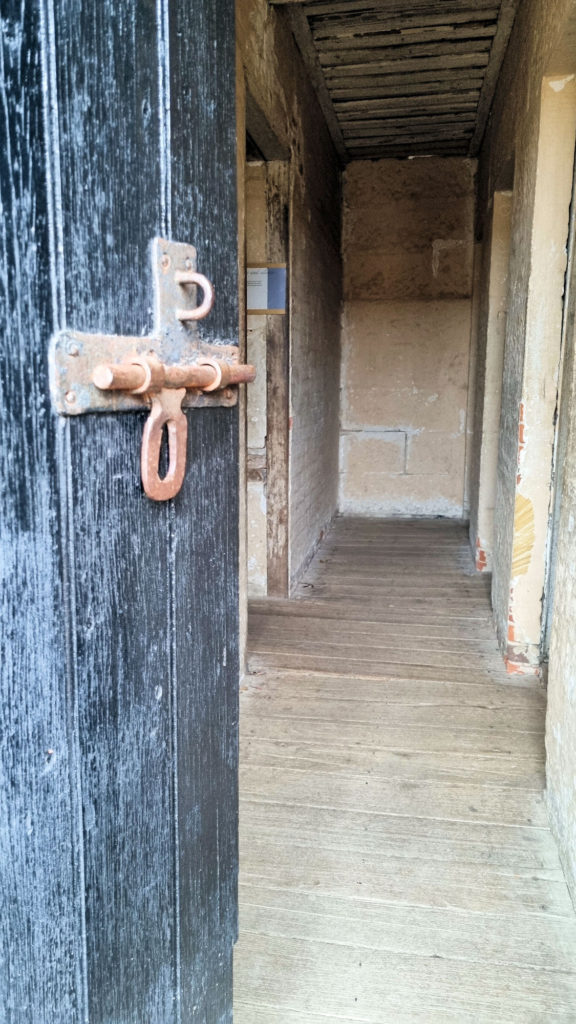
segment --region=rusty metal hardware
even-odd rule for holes
[[[198,285],[203,289],[204,295],[203,302],[197,307],[190,309],[176,309],[176,318],[182,322],[187,322],[199,320],[205,317],[210,312],[213,307],[215,299],[214,290],[212,284],[205,276],[192,271],[176,271],[175,276],[176,283],[183,286],[188,285]]]
[[[57,412],[64,415],[77,415],[89,412],[151,410],[144,428],[141,456],[141,473],[144,490],[150,499],[161,501],[174,497],[181,488],[186,469],[187,419],[182,408],[220,405],[231,406],[237,403],[237,384],[255,380],[254,367],[238,364],[238,346],[225,342],[206,343],[198,338],[198,321],[208,315],[214,304],[213,284],[196,271],[196,251],[193,246],[157,238],[151,243],[155,298],[155,316],[152,334],[144,337],[93,334],[64,330],[52,337],[49,360],[52,400]],[[168,440],[168,470],[162,478],[158,472],[164,430]],[[198,286],[203,292],[202,303],[194,305]]]
[[[187,366],[178,365],[170,366],[161,363],[154,351],[142,356],[132,355],[119,365],[99,364],[93,371],[93,382],[100,390],[121,391],[150,396],[151,412],[144,429],[141,453],[141,473],[144,490],[148,497],[161,501],[174,497],[180,490],[185,474],[187,443],[187,420],[182,410],[182,403],[189,388],[212,392],[234,384],[252,382],[255,377],[254,367],[246,365],[232,365],[209,358],[199,359],[198,363]],[[160,478],[158,469],[164,426],[168,435],[169,467],[165,476]]]

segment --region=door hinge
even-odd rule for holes
[[[208,315],[214,303],[214,290],[209,281],[196,271],[196,251],[193,246],[157,238],[151,243],[155,301],[153,334],[144,337],[94,334],[65,330],[52,337],[49,356],[51,396],[58,414],[70,416],[93,412],[119,412],[150,409],[144,429],[141,453],[141,475],[145,494],[153,500],[162,501],[174,497],[181,488],[186,469],[187,419],[182,408],[205,406],[234,406],[237,402],[237,385],[255,380],[255,367],[240,364],[237,346],[220,342],[208,343],[198,338],[197,322]],[[159,464],[164,428],[167,432],[169,465],[165,475],[160,477]],[[195,305],[197,287],[204,293],[200,305]]]

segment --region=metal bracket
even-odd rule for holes
[[[178,494],[185,474],[187,423],[181,408],[209,406],[234,406],[237,402],[237,384],[254,380],[255,368],[239,364],[237,347],[229,344],[207,343],[198,338],[197,322],[210,313],[214,300],[213,285],[196,270],[196,251],[193,246],[155,238],[151,248],[155,301],[153,334],[145,337],[95,334],[64,330],[51,339],[49,358],[51,396],[56,411],[63,415],[77,415],[93,412],[120,412],[152,409],[144,430],[141,461],[142,477],[145,493],[154,500],[165,500]],[[159,475],[158,464],[164,428],[167,432],[169,451],[169,470],[162,479]],[[197,286],[203,290],[203,301],[196,307]]]
[[[102,391],[93,383],[93,375],[97,365],[123,362],[133,355],[144,356],[152,352],[164,363],[170,365],[190,365],[209,358],[233,365],[238,363],[238,347],[227,344],[210,344],[199,339],[197,320],[180,320],[176,313],[187,313],[181,308],[188,300],[195,314],[196,285],[182,285],[177,282],[177,275],[196,271],[196,249],[191,245],[154,238],[151,249],[155,302],[153,332],[148,336],[125,336],[87,333],[65,330],[54,335],[51,341],[49,358],[51,395],[55,410],[62,415],[76,415],[94,412],[120,412],[150,409],[151,400],[148,395],[117,391]],[[237,403],[237,387],[228,387],[209,393],[193,388],[187,391],[182,407],[233,406]]]

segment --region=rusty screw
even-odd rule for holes
[[[76,343],[70,343],[67,350],[69,355],[72,357],[78,357],[80,349]]]
[[[65,398],[67,403],[70,404],[74,404],[76,401],[76,394],[74,391],[70,391],[66,393]]]
[[[169,254],[163,254],[162,258],[161,263],[162,270],[166,271],[170,268],[171,264],[171,260]]]

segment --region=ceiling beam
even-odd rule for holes
[[[428,27],[433,31],[446,25],[495,23],[498,17],[498,8],[495,3],[488,9],[470,9],[458,12],[451,10],[448,15],[445,11],[440,14],[426,16],[422,15],[394,15],[386,17],[372,15],[368,18],[364,17],[315,18],[313,29],[315,38],[334,36],[339,38],[361,34],[367,35],[389,31],[398,31],[409,33]]]
[[[489,59],[489,53],[486,51],[482,53],[448,54],[432,57],[406,59],[402,63],[402,73],[436,70],[442,72],[447,69],[458,68],[468,71],[478,68],[485,69]],[[353,79],[365,78],[369,76],[380,75],[385,76],[389,73],[397,73],[401,62],[395,61],[374,61],[369,64],[357,64],[325,68],[328,87],[337,88],[336,82]]]
[[[464,27],[441,26],[407,32],[400,30],[394,30],[390,32],[356,34],[352,36],[313,32],[314,43],[319,52],[335,52],[384,48],[437,45],[452,45],[455,41],[460,42],[481,39],[492,40],[495,34],[496,22],[479,23],[472,28]]]
[[[482,143],[500,72],[509,41],[520,0],[502,0],[499,18],[496,33],[494,37],[478,106],[477,121],[470,149],[470,156],[476,156]]]
[[[444,107],[448,110],[464,107],[476,109],[478,101],[478,90],[455,93],[450,92],[442,93],[380,98],[349,100],[335,103],[339,120],[344,121],[356,118],[364,112],[381,111],[384,116],[390,111],[413,110],[425,110],[430,109],[434,111]]]
[[[324,116],[328,130],[337,153],[343,164],[347,161],[346,149],[340,128],[329,93],[322,69],[320,65],[306,16],[302,10],[294,5],[292,9],[287,10],[288,19],[302,58]]]
[[[432,41],[425,44],[404,45],[395,47],[368,47],[364,49],[352,49],[341,51],[323,51],[319,53],[320,66],[324,69],[333,70],[359,66],[369,71],[373,64],[398,68],[399,65],[412,60],[425,60],[436,57],[440,59],[460,56],[468,60],[472,59],[471,55],[480,55],[488,65],[491,50],[490,40],[480,39],[454,43]]]
[[[308,17],[313,17],[336,14],[343,14],[348,15],[357,11],[364,12],[371,11],[378,15],[383,13],[397,15],[406,15],[406,0],[358,0],[302,0],[267,0],[271,6],[297,7],[304,8]],[[410,0],[410,13],[415,14],[419,11],[426,15],[446,13],[446,0]],[[456,11],[467,10],[473,7],[476,12],[494,7],[494,0],[475,0],[471,5],[471,0],[450,0],[450,7]]]
[[[462,91],[475,90],[479,99],[483,78],[483,69],[466,73],[459,69],[451,70],[429,71],[407,75],[402,74],[381,76],[375,75],[340,84],[331,83],[330,93],[334,101],[368,98],[383,98],[399,96],[408,98],[413,95],[418,95],[424,92],[428,95],[445,92],[449,93]]]

